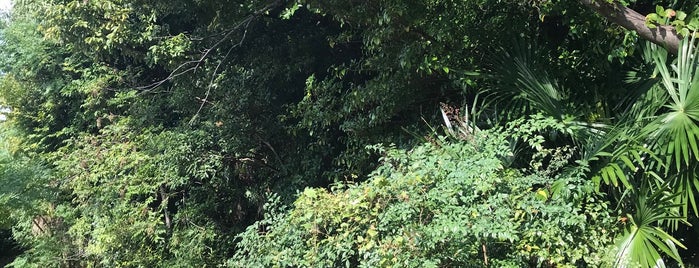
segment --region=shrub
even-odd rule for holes
[[[601,266],[606,259],[605,250],[611,246],[613,218],[600,194],[588,191],[591,182],[564,172],[553,174],[518,170],[505,166],[503,160],[512,154],[504,135],[493,132],[480,132],[475,139],[467,141],[451,141],[446,138],[439,138],[407,151],[379,146],[372,147],[383,154],[382,164],[361,184],[343,183],[333,186],[331,190],[310,188],[303,191],[288,212],[275,198],[268,205],[265,219],[251,226],[239,236],[238,251],[228,262],[229,267],[471,267],[489,265],[496,267],[549,266],[561,267],[582,265]]]

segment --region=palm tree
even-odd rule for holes
[[[505,53],[504,60],[511,62],[496,70],[500,75],[495,76],[503,86],[494,88],[490,93],[502,100],[510,100],[508,111],[520,111],[543,114],[556,119],[576,130],[570,134],[581,152],[577,161],[580,169],[587,171],[590,177],[606,187],[622,210],[626,211],[624,231],[619,237],[617,260],[617,266],[622,267],[629,263],[639,264],[643,267],[664,267],[663,254],[683,265],[676,247],[685,247],[669,233],[682,223],[687,224],[686,217],[690,215],[690,207],[695,217],[699,214],[695,200],[699,187],[699,124],[699,49],[695,43],[696,37],[682,39],[676,58],[670,58],[665,50],[649,43],[644,49],[643,58],[653,69],[648,77],[636,77],[633,98],[605,101],[623,106],[617,116],[598,116],[596,121],[590,122],[583,109],[570,109],[580,105],[565,97],[566,93],[546,71],[542,71],[533,66],[532,53],[518,48]],[[645,72],[633,72],[637,76]]]

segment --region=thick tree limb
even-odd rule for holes
[[[681,38],[672,26],[658,26],[652,29],[646,26],[645,21],[645,16],[615,1],[610,3],[605,0],[581,0],[579,1],[607,19],[629,30],[635,31],[643,38],[666,48],[671,54],[676,54],[678,49]]]

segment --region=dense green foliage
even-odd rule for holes
[[[699,50],[691,33],[699,19],[699,7],[692,1],[627,0],[619,2],[648,15],[648,25],[674,25],[685,37],[677,54],[643,42],[636,33],[614,26],[576,1],[548,0],[393,1],[95,0],[21,0],[0,26],[0,105],[8,119],[0,124],[0,249],[18,252],[13,267],[232,267],[435,266],[439,267],[488,266],[550,266],[699,265],[696,223],[699,162]]]
[[[510,148],[501,135],[494,132],[479,133],[469,142],[456,142],[441,138],[407,151],[378,147],[383,153],[382,164],[366,182],[356,185],[335,184],[332,192],[322,189],[307,189],[300,196],[289,213],[281,215],[267,215],[266,219],[248,228],[239,245],[241,249],[229,264],[236,267],[478,267],[489,264],[498,267],[518,267],[556,264],[560,267],[577,265],[610,266],[608,252],[615,219],[611,216],[602,195],[585,190],[593,188],[592,183],[574,174],[560,174],[553,178],[547,172],[534,172],[528,175],[506,166],[503,160],[511,156]],[[556,155],[557,161],[565,161],[565,155]],[[550,188],[537,188],[532,185],[550,185]]]

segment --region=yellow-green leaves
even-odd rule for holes
[[[656,6],[656,12],[647,14],[645,22],[647,27],[652,29],[657,28],[658,25],[670,25],[674,27],[678,34],[684,37],[688,37],[693,32],[699,29],[699,19],[695,13],[688,17],[687,13],[680,10],[666,9],[661,6]]]
[[[526,176],[514,170],[504,169],[497,157],[507,153],[507,147],[494,131],[486,133],[470,141],[451,142],[444,139],[440,145],[424,144],[409,151],[389,149],[381,165],[367,182],[356,184],[344,184],[332,191],[311,188],[304,190],[294,204],[294,208],[279,221],[271,223],[271,233],[261,234],[251,228],[242,237],[241,253],[229,261],[234,267],[274,265],[276,259],[265,256],[285,254],[289,266],[323,267],[344,265],[374,267],[425,267],[447,263],[454,266],[484,266],[482,255],[484,248],[489,256],[489,263],[523,265],[534,255],[541,261],[549,261],[563,266],[572,265],[578,260],[600,264],[603,251],[582,249],[589,243],[610,244],[611,238],[608,234],[589,232],[603,226],[589,226],[584,215],[578,213],[582,208],[568,204],[570,195],[552,195],[548,187],[531,188],[535,183],[547,183],[551,178],[532,175]],[[601,214],[609,216],[600,202],[589,199],[586,206]],[[574,188],[580,185],[565,185]],[[300,245],[293,241],[303,241]]]

